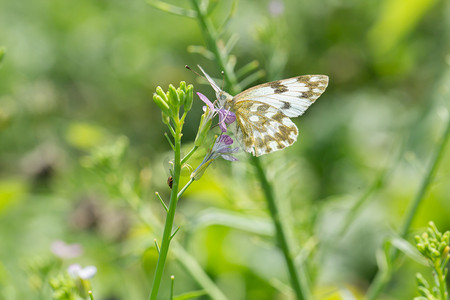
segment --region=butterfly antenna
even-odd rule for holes
[[[221,71],[222,77],[222,85],[221,89],[223,92],[224,87],[225,75],[224,77],[225,72],[223,71]]]
[[[206,78],[204,75],[200,74],[199,73],[192,69],[187,65],[185,65],[185,68],[193,72],[200,77],[207,79]]]

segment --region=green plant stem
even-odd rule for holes
[[[440,294],[440,298],[445,300],[448,299],[448,294],[446,284],[446,279],[443,270],[440,265],[440,260],[435,263],[435,269],[436,275],[438,279],[439,289]]]
[[[265,175],[262,167],[258,158],[252,156],[252,162],[257,170],[258,176],[263,188],[265,196],[276,230],[277,239],[280,247],[284,255],[289,272],[291,284],[298,299],[306,299],[305,294],[307,283],[306,270],[302,270],[302,281],[300,281],[290,252],[285,233],[280,220],[278,210],[273,193],[272,188]],[[198,20],[208,48],[215,55],[215,60],[219,66],[224,72],[224,78],[231,94],[236,94],[241,91],[237,78],[231,65],[226,63],[226,54],[221,51],[217,39],[217,32],[210,21],[200,7],[198,0],[191,0],[193,8],[196,11]]]
[[[337,239],[341,239],[346,233],[355,220],[360,214],[364,206],[370,198],[370,196],[382,187],[389,179],[391,175],[401,159],[404,152],[402,147],[397,152],[395,156],[379,173],[375,180],[372,184],[361,196],[355,203],[350,210],[346,216],[343,224],[331,240],[332,243],[336,242]]]
[[[304,293],[304,289],[302,289],[292,255],[290,251],[287,239],[280,218],[280,216],[272,188],[266,177],[261,164],[260,160],[256,157],[251,156],[251,161],[255,168],[265,196],[268,204],[269,211],[275,227],[278,245],[282,251],[286,262],[290,277],[291,285],[296,295],[297,299],[307,299]]]
[[[181,246],[174,240],[171,250],[178,259],[179,257],[178,261],[185,270],[194,276],[196,280],[207,292],[211,299],[218,300],[227,300],[227,298],[217,286],[211,279],[204,271],[195,259]]]
[[[195,152],[198,148],[198,146],[194,146],[188,153],[188,154],[185,155],[181,161],[181,165],[183,165]]]
[[[227,300],[226,296],[222,292],[201,267],[197,260],[186,251],[176,240],[171,240],[171,250],[178,262],[208,294],[213,300]],[[124,194],[130,207],[134,210],[141,221],[144,224],[151,230],[158,231],[162,231],[162,224],[160,223],[155,215],[148,211],[144,213],[136,203],[140,203],[140,199],[133,189],[127,189]]]
[[[163,234],[159,255],[154,277],[150,297],[149,295],[149,300],[156,300],[157,298],[164,267],[168,252],[172,233],[172,229],[173,225],[176,207],[178,200],[178,191],[180,178],[181,168],[181,135],[182,125],[177,123],[176,132],[174,137],[175,155],[174,160],[173,179],[173,183],[171,193],[169,208],[166,218]]]
[[[217,42],[217,33],[212,24],[200,7],[198,0],[191,0],[193,7],[197,14],[197,17],[209,50],[213,53],[219,66],[224,72],[224,76],[225,80],[230,88],[230,93],[235,94],[239,92],[240,88],[236,77],[234,71],[230,65],[226,63],[226,60]]]
[[[450,134],[450,117],[447,120],[446,128],[440,142],[437,146],[436,150],[427,172],[424,177],[419,190],[410,206],[409,210],[399,234],[401,238],[405,238],[412,223],[413,219],[417,212],[420,204],[423,200],[435,172],[438,166]],[[392,267],[385,272],[378,270],[373,282],[370,287],[367,294],[366,299],[371,300],[377,299],[379,295],[391,278],[393,272]],[[396,248],[391,251],[390,259],[392,262],[396,260],[399,254],[399,252]]]
[[[191,184],[194,180],[195,179],[191,178],[186,185],[182,188],[178,194],[178,199],[180,199],[182,195],[185,191]]]

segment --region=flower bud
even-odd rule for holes
[[[164,113],[169,116],[171,115],[171,111],[167,102],[164,101],[162,97],[161,97],[155,93],[153,96],[153,99],[155,103],[156,103],[163,113]]]
[[[170,117],[162,111],[161,113],[162,115],[162,120],[164,124],[169,125],[170,123]]]
[[[171,83],[169,86],[168,94],[169,96],[169,104],[173,110],[178,111],[178,110],[180,106],[180,101],[179,97],[175,88]]]
[[[445,260],[449,255],[450,249],[450,246],[447,245],[444,249],[444,251],[442,252],[442,256]]]
[[[184,109],[185,111],[189,111],[192,107],[193,101],[193,85],[189,85],[186,89],[186,96],[184,105]]]
[[[211,159],[207,161],[206,162],[201,164],[193,173],[192,171],[190,178],[196,180],[196,181],[200,179],[205,172],[208,167],[214,160],[215,159]]]
[[[179,88],[178,87],[177,92],[178,96],[180,100],[180,104],[183,105],[185,104],[186,96],[186,95],[185,91]]]
[[[416,280],[419,286],[426,287],[424,288],[429,288],[429,285],[427,281],[423,276],[422,274],[418,273],[416,275]]]
[[[180,84],[180,90],[184,91],[185,93],[186,91],[186,82],[185,81],[181,81]]]
[[[156,89],[156,93],[167,103],[168,103],[168,99],[166,94],[160,86],[159,85]]]
[[[194,145],[198,147],[201,146],[207,135],[208,131],[209,131],[211,126],[212,120],[211,118],[207,118],[208,112],[207,110],[201,117],[200,125],[198,130],[196,138],[195,137]]]
[[[436,258],[441,256],[441,253],[435,249],[432,249],[431,251],[431,255],[435,257],[436,257]]]

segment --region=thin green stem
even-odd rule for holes
[[[405,238],[408,233],[409,229],[421,203],[423,200],[441,159],[450,134],[450,118],[448,118],[445,131],[444,132],[440,142],[437,147],[427,172],[424,177],[419,190],[410,206],[409,210],[399,234],[401,238]],[[389,281],[392,276],[393,270],[391,268],[385,272],[378,270],[374,280],[369,289],[366,298],[368,300],[372,300],[377,299],[379,295]],[[390,258],[392,262],[396,260],[399,254],[398,250],[396,248],[391,252]]]
[[[171,277],[171,282],[170,295],[169,299],[172,300],[173,300],[173,294],[174,286],[174,282],[175,278],[173,274]]]
[[[175,148],[167,133],[164,133],[164,135],[166,138],[168,142],[172,149],[173,150],[175,150]]]
[[[155,194],[158,198],[160,201],[160,202],[165,210],[167,213],[168,211],[168,209],[164,201],[161,197],[157,191]]]
[[[297,296],[297,299],[306,299],[304,292],[307,290],[307,281],[306,270],[302,270],[302,281],[300,281],[290,252],[285,233],[280,220],[272,188],[264,174],[263,169],[258,158],[252,156],[252,161],[256,169],[265,194],[268,205],[276,230],[277,237],[279,245],[284,255],[288,269],[292,286]],[[198,20],[208,48],[215,55],[215,60],[219,66],[224,71],[224,78],[232,95],[242,91],[233,69],[232,65],[228,64],[226,57],[228,55],[221,50],[217,41],[217,32],[214,28],[213,25],[201,8],[197,0],[191,0],[194,10],[196,11]]]
[[[347,232],[349,227],[353,224],[355,219],[359,216],[364,206],[370,198],[370,196],[382,187],[384,183],[388,181],[389,177],[393,172],[397,165],[401,159],[404,152],[403,149],[404,142],[394,157],[380,172],[375,180],[372,184],[361,196],[355,203],[346,216],[343,224],[331,240],[331,243],[335,243],[337,239],[341,239]]]
[[[436,275],[438,279],[439,289],[440,295],[440,299],[444,299],[444,300],[448,299],[448,295],[446,283],[446,279],[444,273],[445,272],[440,266],[439,261],[436,262],[438,263],[435,263],[435,269]]]
[[[167,125],[169,129],[169,131],[170,131],[172,136],[175,137],[176,133],[171,124],[167,124]],[[172,145],[173,147],[173,144]]]
[[[171,245],[171,250],[179,264],[184,267],[184,268],[192,277],[208,294],[213,300],[227,300],[226,296],[222,292],[201,267],[197,260],[188,253],[176,240],[172,240]],[[131,190],[127,193],[125,198],[130,206],[135,212],[142,223],[146,225],[150,230],[162,231],[162,224],[159,222],[157,217],[150,212],[146,211],[145,213],[135,205],[132,204],[136,201],[129,201],[130,198],[138,198],[138,196]],[[159,254],[160,248],[155,238],[155,246]]]
[[[211,21],[207,18],[206,13],[201,10],[198,0],[191,0],[193,7],[197,14],[197,18],[198,20],[208,47],[210,51],[215,55],[216,61],[219,66],[224,72],[224,77],[226,82],[230,89],[230,92],[234,94],[238,93],[240,89],[238,82],[233,69],[230,65],[226,63],[226,59],[223,54],[217,42],[217,33]]]
[[[181,161],[182,166],[195,152],[198,148],[198,146],[194,146],[185,156]]]
[[[276,234],[278,245],[282,251],[287,265],[290,277],[292,287],[296,295],[297,299],[307,299],[305,293],[300,284],[299,277],[297,273],[292,255],[290,251],[287,239],[280,218],[280,216],[272,188],[266,177],[259,159],[252,156],[251,161],[257,171],[257,175],[262,185],[263,190],[267,201],[271,217],[275,226]]]
[[[421,186],[414,200],[411,205],[409,212],[400,232],[400,237],[405,238],[408,232],[414,217],[418,208],[424,197],[428,187],[430,184],[438,166],[443,153],[450,134],[450,117],[447,121],[447,125],[442,137],[440,143],[437,148],[428,171],[424,178]]]
[[[156,300],[158,293],[163,272],[165,263],[167,256],[171,239],[172,231],[176,207],[178,200],[178,191],[180,178],[181,168],[181,136],[182,124],[177,124],[176,131],[174,138],[175,148],[175,152],[173,176],[173,182],[168,213],[167,213],[159,255],[154,277],[151,293],[148,300]]]
[[[196,281],[207,291],[211,299],[218,300],[227,300],[227,297],[223,293],[205,272],[194,258],[182,247],[174,240],[171,250],[178,259],[179,257],[178,261],[180,264],[186,271],[195,276]]]
[[[213,300],[226,300],[227,298],[206,273],[197,260],[182,247],[176,240],[171,240],[170,248],[175,258],[186,271],[208,294]],[[161,232],[163,231],[163,227],[159,220],[160,219],[150,211],[144,210],[139,205],[143,200],[137,195],[135,190],[121,184],[121,193],[126,200],[131,209],[135,212],[140,221],[152,231]],[[160,248],[155,238],[155,246],[158,252],[160,252]]]
[[[182,188],[178,194],[178,199],[180,199],[182,195],[185,191],[190,185],[194,180],[192,177],[187,184]]]

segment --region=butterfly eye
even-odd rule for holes
[[[227,100],[225,99],[227,98],[225,94],[222,94],[219,96],[221,101]]]

